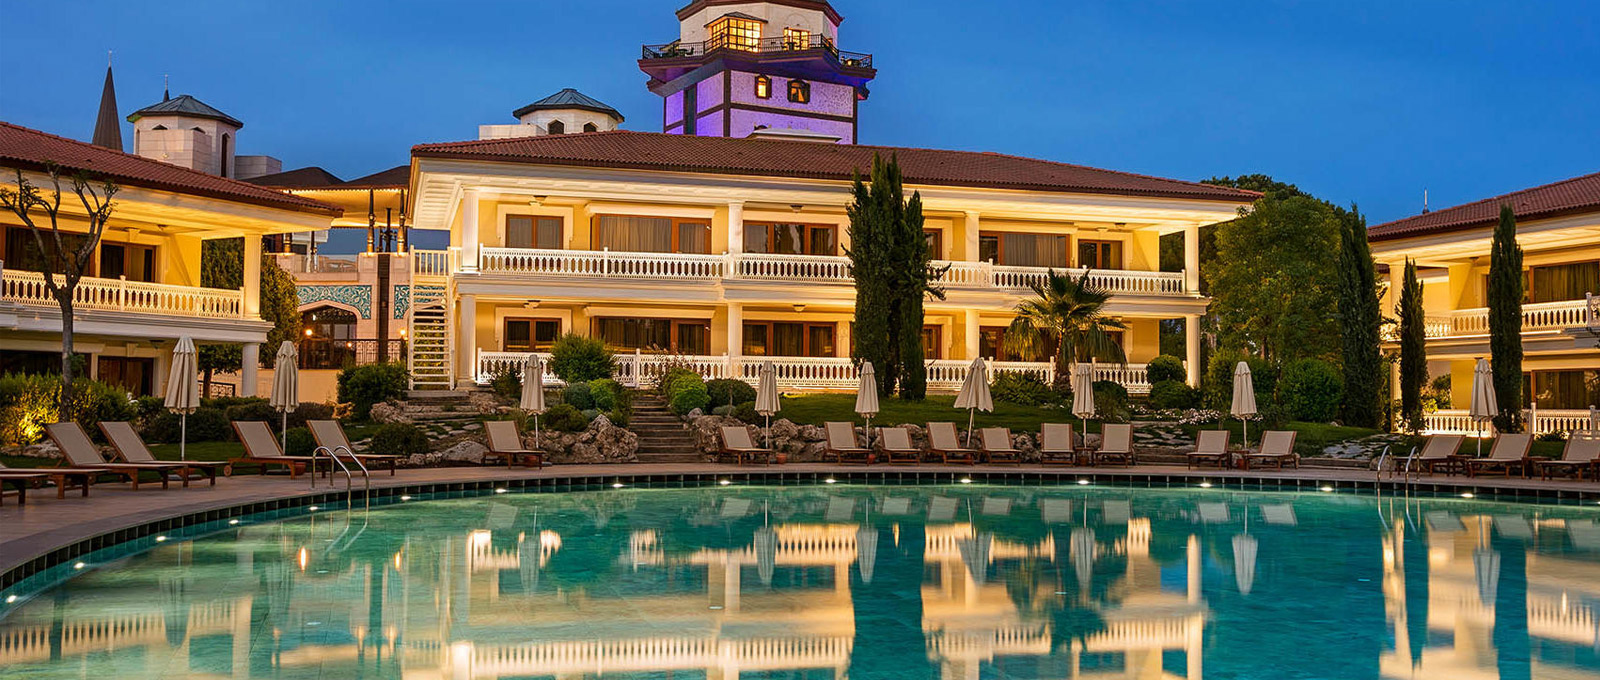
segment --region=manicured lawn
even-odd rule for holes
[[[1382,430],[1334,425],[1322,423],[1292,421],[1283,426],[1284,429],[1296,432],[1295,447],[1303,456],[1322,451],[1326,446],[1340,442],[1367,437],[1381,433]],[[1242,424],[1238,420],[1228,419],[1223,427],[1231,432],[1229,445],[1237,446],[1245,442]],[[1260,445],[1263,427],[1258,423],[1251,423],[1248,443],[1253,447]],[[1220,429],[1216,423],[1202,425],[1184,425],[1178,426],[1192,437],[1199,431],[1205,429]]]
[[[911,424],[922,426],[931,421],[954,421],[963,429],[967,426],[968,411],[953,408],[954,395],[934,395],[921,402],[886,399],[881,400],[879,413],[872,421],[874,425],[892,425]],[[855,394],[814,394],[795,397],[786,397],[781,400],[781,410],[774,418],[786,418],[798,424],[822,425],[825,421],[863,421],[854,411]],[[1038,431],[1044,422],[1080,422],[1065,408],[1029,407],[997,402],[993,413],[977,412],[976,425],[982,427],[1006,427],[1020,431]],[[1091,432],[1099,432],[1099,425],[1091,420],[1088,427]]]

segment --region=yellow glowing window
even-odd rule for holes
[[[788,87],[788,101],[796,103],[808,103],[810,99],[810,88],[808,83],[798,80],[790,80]]]
[[[708,49],[726,48],[753,51],[758,49],[761,37],[760,21],[729,16],[714,21],[709,27],[710,37]]]
[[[783,36],[783,45],[785,49],[795,50],[807,49],[810,45],[812,31],[795,28],[785,28]]]
[[[754,84],[754,94],[757,98],[766,99],[771,97],[771,80],[769,76],[761,75],[756,77]]]

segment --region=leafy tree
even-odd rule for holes
[[[906,200],[899,165],[893,157],[887,162],[875,154],[869,180],[856,173],[852,188],[853,201],[847,209],[851,246],[847,251],[856,285],[856,313],[852,328],[854,344],[851,355],[858,361],[871,361],[878,374],[880,394],[887,396],[898,390],[904,399],[922,399],[926,393],[926,376],[920,332],[924,321],[923,301],[928,294],[942,299],[943,291],[932,284],[940,274],[931,265],[925,242],[920,194],[915,192]]]
[[[276,260],[270,253],[262,252],[260,291],[258,297],[261,317],[273,324],[260,355],[263,365],[272,367],[277,349],[284,340],[297,341],[301,327],[301,315],[298,309],[299,302],[294,281],[290,274],[277,265]],[[207,240],[202,246],[201,285],[214,288],[237,289],[243,285],[243,238]],[[214,373],[240,370],[242,359],[242,347],[237,344],[206,344],[198,347],[197,362],[202,374],[202,393],[209,394]]]
[[[70,178],[70,188],[84,212],[85,232],[62,233],[62,169],[51,162],[45,169],[52,187],[48,195],[30,180],[21,169],[16,169],[16,188],[0,188],[0,207],[15,215],[29,230],[43,276],[46,291],[57,301],[62,317],[61,389],[58,412],[60,421],[74,420],[74,294],[83,276],[87,275],[100,240],[114,210],[113,198],[120,188],[112,182],[79,171]],[[35,221],[36,214],[42,214],[47,221],[44,226]]]
[[[1487,290],[1488,323],[1490,339],[1491,366],[1499,413],[1493,421],[1497,431],[1514,433],[1521,431],[1522,378],[1521,309],[1524,293],[1523,270],[1523,252],[1516,240],[1516,224],[1514,211],[1510,205],[1502,205],[1498,224],[1493,232]]]
[[[1419,432],[1425,425],[1422,402],[1422,392],[1427,383],[1428,375],[1425,342],[1425,320],[1422,299],[1423,291],[1417,276],[1416,262],[1407,259],[1403,282],[1399,297],[1397,313],[1399,320],[1400,347],[1399,370],[1401,393],[1401,418],[1403,426],[1410,431]]]
[[[1381,314],[1375,270],[1367,238],[1367,228],[1365,219],[1353,205],[1350,210],[1340,212],[1341,244],[1338,266],[1338,311],[1342,322],[1343,400],[1340,414],[1346,426],[1375,427],[1379,422],[1378,393],[1383,376],[1380,370],[1379,349]]]
[[[1086,270],[1078,278],[1049,269],[1043,282],[1031,284],[1035,298],[1021,301],[1015,308],[1015,317],[1005,333],[1004,342],[1011,351],[1032,353],[1042,351],[1048,341],[1054,341],[1058,349],[1058,366],[1063,369],[1073,362],[1099,360],[1122,364],[1127,362],[1122,348],[1114,341],[1112,332],[1126,328],[1124,323],[1108,315],[1104,309],[1113,294],[1088,282],[1091,272]]]

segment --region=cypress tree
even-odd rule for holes
[[[1514,212],[1510,205],[1502,205],[1499,222],[1493,233],[1487,291],[1488,322],[1492,372],[1499,413],[1493,421],[1498,432],[1521,432],[1522,372],[1521,316],[1524,288],[1522,263],[1523,253],[1516,240],[1516,224]]]
[[[879,374],[880,391],[893,375],[890,365],[890,313],[889,246],[888,171],[881,159],[875,155],[869,181],[864,181],[858,172],[855,176],[852,187],[853,202],[848,207],[850,247],[845,251],[851,262],[856,294],[855,318],[852,324],[852,357],[858,362],[871,362]]]
[[[923,230],[924,219],[920,194],[914,192],[908,201],[904,194],[902,176],[896,158],[887,162],[875,155],[869,185],[857,174],[852,189],[854,200],[849,207],[851,247],[846,251],[851,260],[857,300],[852,355],[859,361],[871,361],[877,371],[879,392],[885,397],[898,391],[904,399],[922,399],[926,393],[926,365],[920,334],[924,320],[924,296],[931,294],[942,299],[943,291],[932,285],[940,273],[932,268]]]
[[[1422,298],[1423,291],[1417,276],[1416,262],[1407,259],[1398,305],[1400,348],[1399,371],[1401,393],[1401,423],[1408,431],[1419,432],[1424,426],[1422,403],[1422,393],[1428,381],[1428,374],[1425,345],[1425,320]]]
[[[1381,312],[1376,283],[1376,273],[1367,238],[1365,217],[1353,205],[1349,211],[1339,211],[1342,231],[1339,267],[1338,304],[1343,323],[1342,345],[1344,396],[1340,415],[1345,424],[1360,427],[1375,427],[1379,420],[1378,395],[1383,376],[1379,354],[1379,328]]]

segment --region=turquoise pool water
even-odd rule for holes
[[[1083,487],[834,487],[742,487],[537,494],[403,502],[369,510],[322,510],[278,521],[244,522],[189,541],[177,537],[108,563],[86,563],[72,579],[9,605],[0,621],[0,678],[627,678],[1043,679],[1048,678],[1600,678],[1600,508],[1503,504],[1461,499],[1410,501],[1359,495]]]

